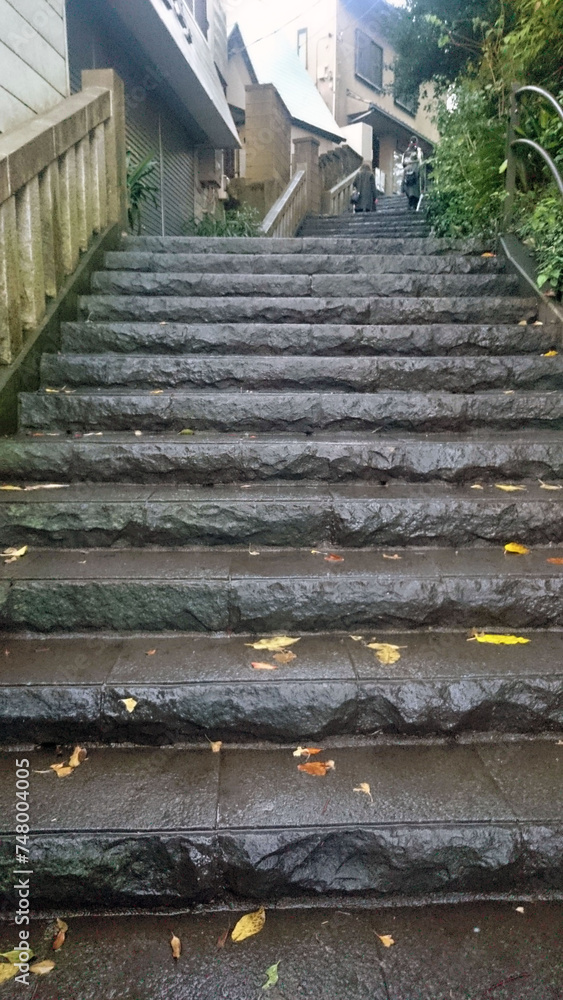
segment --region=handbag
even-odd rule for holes
[[[360,193],[358,190],[354,190],[351,195],[350,198],[350,202],[355,205],[359,202],[360,198]]]

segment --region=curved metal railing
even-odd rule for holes
[[[536,93],[549,102],[563,123],[563,108],[550,92],[536,85],[528,85],[520,87],[514,85],[512,93],[511,110],[508,137],[506,183],[507,197],[505,203],[505,226],[509,223],[512,215],[516,185],[516,159],[514,151],[516,146],[524,146],[532,149],[541,156],[553,175],[556,184],[563,198],[563,179],[555,162],[546,150],[538,143],[529,138],[516,138],[516,128],[518,121],[518,98],[523,94],[529,92]]]

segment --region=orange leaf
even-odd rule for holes
[[[65,941],[66,936],[66,932],[64,930],[60,930],[55,937],[53,942],[52,949],[56,951],[60,949],[63,945]]]
[[[325,776],[329,770],[334,770],[335,766],[334,761],[330,760],[325,762],[310,762],[297,765],[298,770],[314,776]]]
[[[304,747],[299,746],[293,753],[293,756],[298,757],[315,755],[322,752],[322,748]]]
[[[172,934],[170,941],[171,948],[173,957],[176,960],[180,958],[181,952],[181,942],[179,938],[174,934]]]
[[[146,655],[149,656],[155,655],[156,653],[156,649],[152,649],[147,651],[146,650]]]
[[[559,557],[552,557],[545,560],[549,563],[559,565],[563,565],[563,558]]]
[[[338,555],[333,553],[329,553],[331,554],[327,554],[324,558],[324,561],[331,562],[337,562],[344,561],[344,557]]]
[[[251,666],[257,670],[261,670],[272,671],[278,669],[277,665],[265,662],[255,661],[251,662]]]

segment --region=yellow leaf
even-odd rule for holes
[[[152,395],[155,395],[162,394],[164,390],[160,389],[155,389],[157,390],[153,390],[149,393]]]
[[[507,492],[525,491],[526,487],[522,485],[504,484],[495,484],[495,488],[496,488],[502,491]]]
[[[233,930],[231,936],[232,940],[236,942],[240,942],[251,936],[258,934],[263,929],[265,922],[265,910],[262,905],[257,911],[244,916],[238,921]]]
[[[0,983],[5,982],[18,975],[20,971],[18,966],[14,965],[10,963],[2,963],[0,966]]]
[[[212,752],[215,753],[219,753],[221,749],[223,744],[222,741],[210,741],[210,747]]]
[[[8,485],[4,485],[0,487],[1,492],[2,491],[23,491],[23,487],[17,486]]]
[[[125,706],[126,710],[130,713],[132,713],[138,703],[134,698],[126,698],[124,699],[120,699]]]
[[[486,252],[481,255],[484,258],[495,258],[496,256],[496,254],[491,252]]]
[[[18,548],[13,547],[8,548],[2,552],[2,556],[7,556],[12,558],[12,560],[16,560],[20,558],[26,554],[28,550],[28,546],[26,545],[18,549]]]
[[[485,488],[480,484],[474,484],[469,488],[473,489],[478,490],[482,490]]]
[[[353,788],[354,792],[362,793],[369,797],[373,804],[373,798],[371,792],[370,785],[366,782],[361,782],[358,786]]]
[[[73,773],[74,768],[71,767],[62,763],[57,763],[50,766],[51,769],[54,770],[58,777],[62,778],[67,776]]]
[[[511,542],[504,545],[504,551],[507,553],[511,553],[521,555],[529,554],[530,549],[525,546],[515,542]]]
[[[245,643],[245,645],[256,649],[262,649],[270,651],[280,651],[301,640],[298,638],[291,638],[287,636],[274,636],[276,637],[261,639],[254,643]]]
[[[181,952],[181,942],[179,938],[174,934],[172,934],[170,941],[171,948],[173,957],[176,960],[180,958]]]
[[[180,430],[180,435],[189,436],[194,434],[194,430],[187,428]]]
[[[558,352],[558,351],[553,349],[541,355],[544,357],[552,357],[557,356]]]
[[[65,933],[68,931],[68,924],[63,920],[57,917],[56,922],[57,928]]]
[[[73,768],[77,767],[85,760],[87,756],[87,752],[85,748],[81,748],[80,746],[75,746],[73,753],[69,760],[69,766]]]
[[[44,960],[29,967],[31,972],[37,975],[45,975],[51,972],[55,967],[55,963],[51,960]]]
[[[385,643],[372,642],[367,644],[367,647],[374,650],[380,663],[387,665],[397,662],[401,657],[399,650],[406,647]]]
[[[348,636],[354,641],[361,641],[363,640],[363,636],[353,635]]]
[[[381,935],[377,934],[378,937],[384,946],[384,947],[388,948],[395,944],[393,937],[390,935]]]
[[[26,946],[22,946],[6,953],[0,953],[1,957],[6,958],[10,964],[20,964],[22,952],[26,955],[26,962],[34,956],[34,954],[32,950]],[[0,968],[4,968],[4,963],[0,964]]]
[[[562,490],[563,486],[559,485],[551,484],[544,483],[543,481],[539,480],[540,488],[546,490],[551,491],[555,491]]]
[[[310,554],[323,554],[319,551],[321,550],[312,549],[311,551],[310,549]]]
[[[297,658],[295,653],[288,651],[283,651],[274,655],[273,658],[277,663],[284,664],[288,663],[292,661]]]
[[[526,644],[530,642],[530,639],[508,634],[495,634],[479,633],[475,632],[467,641],[477,641],[481,643],[504,645]]]

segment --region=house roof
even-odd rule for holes
[[[251,30],[239,21],[232,30],[229,37],[229,55],[241,54],[248,68],[250,77],[260,84],[273,84],[291,116],[293,123],[335,142],[343,142],[345,137],[309,74],[286,38],[279,32],[256,38],[259,31],[255,23]]]

